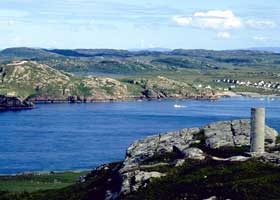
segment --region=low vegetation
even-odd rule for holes
[[[0,176],[0,190],[2,191],[17,192],[31,192],[41,190],[45,190],[63,188],[67,186],[71,185],[78,181],[79,177],[87,174],[87,172],[70,172],[56,173],[52,172],[54,173],[31,174],[27,174],[11,176]]]
[[[104,169],[93,171],[89,173],[84,177],[83,181],[77,182],[78,175],[75,180],[72,180],[72,184],[62,188],[53,186],[53,189],[45,189],[41,188],[38,190],[30,192],[24,191],[19,192],[15,191],[4,190],[0,189],[0,199],[3,200],[49,200],[53,199],[58,200],[79,200],[96,199],[100,199],[100,200],[105,198],[106,190],[109,188],[113,190],[119,190],[120,184],[119,176],[116,172],[111,170],[115,168],[118,169],[121,163],[112,163],[107,166],[109,170],[104,170]],[[111,182],[107,183],[108,179],[111,179]],[[38,179],[35,175],[34,180]],[[76,181],[76,183],[73,182]]]
[[[245,162],[223,162],[210,160],[202,161],[197,161],[189,160],[179,167],[161,167],[163,171],[168,175],[159,179],[154,179],[147,187],[142,189],[127,196],[123,196],[122,199],[148,199],[152,200],[163,199],[201,199],[215,196],[219,199],[277,199],[280,194],[280,190],[278,186],[280,178],[280,168],[270,164],[266,164],[253,160]],[[106,170],[93,171],[86,176],[85,182],[73,183],[75,181],[71,178],[66,178],[67,181],[72,180],[72,185],[61,188],[61,185],[57,185],[53,182],[53,189],[42,186],[31,190],[15,189],[6,190],[1,187],[0,200],[18,200],[27,199],[31,200],[64,199],[80,200],[93,199],[104,199],[106,191],[109,188],[118,191],[120,185],[120,181],[116,171],[120,163],[111,163]],[[52,181],[56,179],[61,181],[66,180],[60,176],[47,177],[48,181]],[[38,177],[31,177],[29,181],[38,182]]]
[[[215,196],[219,199],[277,199],[280,194],[280,188],[277,186],[280,182],[280,168],[269,164],[265,164],[255,161],[249,161],[241,163],[229,163],[214,161],[205,161],[198,163],[187,162],[182,167],[173,168],[169,172],[167,176],[153,181],[146,187],[124,198],[125,199],[145,199],[149,200],[164,199],[168,200],[181,199],[203,199]]]

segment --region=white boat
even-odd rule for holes
[[[174,107],[177,108],[186,108],[186,106],[177,104],[174,104]]]

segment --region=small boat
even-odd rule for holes
[[[186,108],[186,106],[177,104],[174,104],[174,107],[177,108]]]

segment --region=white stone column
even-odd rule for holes
[[[264,146],[265,142],[265,108],[252,108],[251,111],[251,124],[250,143],[250,152],[259,153],[263,153],[265,150]]]

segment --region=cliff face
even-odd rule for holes
[[[2,95],[0,95],[0,111],[11,110],[29,109],[33,108],[34,107],[33,103],[29,102],[25,100],[22,100],[16,97],[9,97]]]

